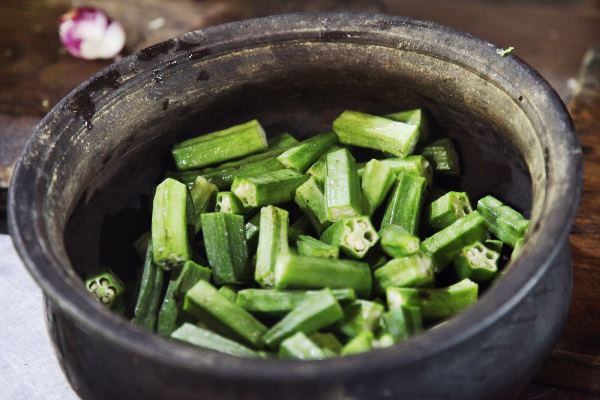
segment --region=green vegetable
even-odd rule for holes
[[[325,353],[331,356],[337,355],[341,352],[343,345],[333,333],[325,333],[317,332],[310,335],[310,339],[318,346],[323,349]]]
[[[525,238],[520,238],[515,244],[515,245],[511,254],[510,260],[512,261],[518,257],[521,251],[525,241]]]
[[[373,348],[374,336],[371,331],[363,331],[344,346],[341,352],[341,356],[345,356],[362,353],[370,350]]]
[[[399,226],[390,224],[386,224],[380,229],[379,234],[381,240],[380,244],[385,253],[386,253],[392,257],[403,257],[412,255],[417,253],[420,247],[420,239],[416,236],[410,234],[403,228]]]
[[[88,291],[103,305],[112,310],[121,310],[124,306],[124,297],[125,287],[120,279],[114,274],[110,272],[105,272],[91,277],[86,280],[85,285]]]
[[[256,265],[254,279],[262,286],[271,287],[274,283],[274,271],[277,258],[279,254],[288,252],[288,233],[289,215],[287,211],[273,206],[268,206],[261,209],[260,226]]]
[[[256,352],[232,340],[226,338],[208,330],[188,323],[185,323],[171,334],[171,338],[191,344],[203,348],[216,351],[234,356],[243,357],[257,358],[260,356]]]
[[[326,171],[327,173],[326,162],[327,154],[341,149],[341,147],[334,144],[324,153],[318,159],[306,172],[308,174],[316,180],[320,184],[318,185],[323,185],[325,181]]]
[[[370,295],[372,282],[370,269],[368,264],[349,260],[334,260],[318,257],[314,257],[286,254],[278,257],[275,269],[275,287],[279,289],[319,289],[327,287],[334,289],[339,288],[353,288],[356,292],[357,296],[365,298]]]
[[[291,224],[288,230],[288,242],[296,242],[300,235],[306,234],[310,228],[310,221],[304,216],[299,217],[293,224]]]
[[[493,239],[488,239],[484,241],[484,245],[488,248],[500,254],[502,252],[503,246],[503,242],[499,240]]]
[[[245,225],[244,230],[245,228],[245,234],[248,250],[249,248],[249,253],[253,253],[257,250],[257,245],[260,229],[260,211],[253,215],[248,221]]]
[[[294,200],[311,224],[317,233],[320,233],[332,223],[328,219],[328,217],[324,194],[320,185],[315,178],[311,177],[296,189]]]
[[[297,246],[298,252],[301,255],[319,257],[336,259],[339,258],[339,247],[330,245],[314,238],[309,236],[303,235],[298,236]]]
[[[164,271],[153,263],[152,241],[149,241],[141,279],[134,310],[134,316],[132,320],[133,323],[150,331],[154,331],[157,318],[159,305],[161,300],[164,281]]]
[[[335,223],[325,230],[321,236],[321,241],[340,248],[344,253],[350,257],[358,259],[362,258],[366,255],[367,251],[375,245],[379,238],[368,217],[363,216],[359,217],[344,218]]]
[[[304,360],[316,360],[323,359],[327,357],[324,351],[318,346],[302,332],[297,332],[282,342],[279,349],[279,356],[282,358],[286,358]]]
[[[246,210],[239,199],[231,192],[218,192],[215,209],[216,212],[221,212],[238,214],[242,214],[246,212]]]
[[[418,128],[419,132],[419,143],[426,143],[429,139],[429,130],[426,113],[421,109],[415,109],[399,112],[384,115],[384,117],[395,121],[402,122],[414,125]]]
[[[267,139],[268,150],[260,153],[254,154],[218,165],[217,168],[224,168],[235,167],[233,168],[245,167],[249,165],[253,165],[257,162],[269,159],[275,159],[280,154],[299,143],[299,141],[288,133],[283,133]]]
[[[384,311],[384,306],[375,302],[363,300],[356,300],[356,301],[348,305],[343,308],[344,314],[344,319],[338,323],[336,329],[341,333],[347,337],[352,338],[364,331],[373,331],[376,329],[378,322]]]
[[[299,172],[303,172],[319,159],[321,155],[337,141],[337,137],[332,133],[322,133],[324,134],[317,135],[303,141],[283,153],[277,157],[277,160],[287,168],[295,170]]]
[[[334,222],[346,217],[358,216],[362,214],[361,205],[361,191],[359,178],[357,172],[354,158],[347,149],[341,149],[327,154],[326,163],[327,170],[325,180],[325,202],[327,210],[327,216],[330,221]]]
[[[153,258],[155,264],[164,269],[168,270],[178,267],[191,258],[191,249],[188,237],[188,230],[187,223],[193,214],[188,203],[188,192],[185,185],[173,179],[167,178],[157,186],[153,202],[152,223]]]
[[[398,176],[396,186],[388,203],[382,222],[382,227],[386,224],[391,224],[399,226],[403,228],[409,233],[413,235],[417,234],[419,226],[422,205],[425,194],[426,186],[426,182],[424,178],[400,171]]]
[[[389,287],[403,287],[426,286],[433,284],[434,280],[434,274],[433,261],[429,255],[422,253],[417,253],[410,256],[392,259],[383,266],[374,271],[374,277],[378,287],[384,290]]]
[[[228,286],[223,286],[218,290],[221,295],[229,300],[234,303],[237,303],[237,293],[232,287]]]
[[[397,175],[403,172],[425,178],[428,184],[431,185],[433,178],[433,171],[430,163],[426,158],[421,155],[412,155],[405,158],[391,158],[380,160],[381,163],[391,168],[393,172]]]
[[[514,248],[516,244],[519,240],[524,238],[527,233],[529,221],[516,211],[492,196],[488,195],[478,201],[477,210],[485,220],[485,224],[488,230],[503,242]]]
[[[431,227],[439,230],[445,228],[473,211],[468,195],[464,192],[460,192],[450,191],[431,203],[428,212],[428,222]]]
[[[396,179],[396,177],[391,167],[377,160],[373,159],[366,164],[362,177],[361,184],[362,189],[363,209],[366,215],[371,216],[384,201],[388,193],[392,187]]]
[[[423,325],[421,311],[419,307],[404,305],[393,309],[383,314],[381,321],[382,329],[393,337],[394,342],[398,342],[404,340],[413,335],[419,333],[423,330]]]
[[[197,176],[191,187],[190,192],[194,210],[194,218],[195,232],[198,232],[201,228],[201,220],[200,215],[211,210],[215,207],[215,200],[217,196],[218,189],[217,186],[211,183],[201,176]]]
[[[147,251],[148,244],[151,238],[151,231],[146,231],[137,238],[134,243],[134,247],[136,252],[141,259],[145,260],[146,251]]]
[[[457,176],[460,175],[460,165],[458,155],[452,142],[448,137],[443,139],[440,139],[426,146],[423,150],[423,156],[427,158],[432,165],[435,172],[445,175]]]
[[[283,169],[256,176],[236,177],[233,182],[231,189],[234,194],[240,199],[245,207],[257,207],[274,204],[278,204],[292,200],[297,187],[307,180],[307,176],[289,169]]]
[[[496,53],[501,56],[504,57],[510,54],[511,54],[515,47],[511,46],[507,48],[504,48],[496,49]]]
[[[243,217],[237,214],[223,213],[215,212],[217,213],[206,213],[201,215],[204,242],[209,263],[213,270],[213,278],[216,284],[229,284],[244,283],[249,281],[251,273],[248,263],[248,254]]]
[[[463,248],[459,254],[454,260],[454,268],[459,278],[462,279],[468,278],[476,282],[487,282],[494,278],[498,270],[497,264],[500,254],[484,246],[481,242],[478,241]]]
[[[340,143],[379,150],[388,153],[401,157],[406,157],[412,153],[419,139],[419,128],[414,125],[395,121],[385,118],[363,113],[351,111],[344,111],[333,123],[333,129],[337,136]]]
[[[270,348],[275,349],[282,341],[298,332],[309,335],[342,319],[343,317],[343,311],[339,304],[329,289],[325,289],[308,297],[264,334],[262,340],[265,345]]]
[[[219,131],[199,136],[179,143],[174,146],[172,152],[176,165],[179,170],[188,170],[222,162],[265,150],[267,147],[267,142],[265,133],[258,120],[253,120],[248,122]]]

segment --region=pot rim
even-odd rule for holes
[[[318,32],[322,40],[354,42],[353,32],[360,31],[377,43],[383,35],[430,42],[431,56],[442,50],[436,42],[441,36],[452,40],[453,46],[446,46],[444,53],[448,60],[483,76],[516,100],[520,94],[534,93],[526,97],[539,118],[534,124],[539,135],[545,135],[553,145],[544,161],[549,178],[544,189],[547,193],[540,217],[521,253],[501,280],[491,287],[477,304],[436,328],[389,348],[376,350],[353,356],[317,361],[254,360],[234,357],[165,340],[138,327],[108,311],[86,293],[82,283],[75,275],[65,272],[50,246],[43,216],[43,188],[39,181],[40,168],[48,162],[40,150],[57,139],[58,133],[50,133],[50,143],[47,136],[59,113],[65,113],[67,101],[88,85],[114,68],[113,64],[84,82],[58,103],[36,128],[15,168],[8,196],[8,223],[13,242],[27,269],[53,304],[91,334],[98,335],[136,355],[150,358],[171,366],[193,370],[200,374],[256,381],[311,379],[324,382],[335,376],[351,376],[405,366],[447,350],[484,330],[518,304],[544,275],[552,261],[567,242],[567,236],[579,202],[582,183],[582,163],[581,150],[569,115],[563,103],[548,83],[533,69],[515,56],[499,57],[493,44],[470,35],[436,23],[380,14],[352,13],[297,13],[272,16],[229,23],[189,33],[175,41],[184,42],[191,37],[202,37],[204,42],[195,45],[199,49],[224,38],[233,46],[243,47],[250,41],[265,43],[280,35],[301,40]],[[116,65],[125,65],[141,59],[142,50],[119,61]],[[166,46],[170,58],[190,51]],[[125,91],[135,83],[135,77],[122,85],[119,91]],[[148,62],[144,69],[150,70],[157,64]],[[560,199],[552,204],[547,204],[549,198]],[[159,48],[172,40],[151,47]]]

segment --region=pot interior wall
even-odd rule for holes
[[[130,91],[99,102],[91,131],[82,127],[71,141],[54,174],[57,182],[48,199],[48,210],[60,203],[61,212],[56,217],[58,230],[65,226],[64,240],[69,257],[78,275],[85,276],[101,264],[110,267],[127,280],[133,279],[140,262],[130,245],[138,235],[148,229],[150,221],[149,200],[152,188],[172,166],[168,149],[176,141],[258,117],[270,135],[287,131],[300,138],[331,129],[331,121],[345,108],[378,114],[416,107],[424,107],[431,115],[431,129],[434,136],[451,136],[458,146],[462,160],[463,174],[460,179],[437,180],[436,186],[466,190],[474,201],[485,194],[494,194],[528,215],[532,206],[532,192],[540,205],[544,185],[543,152],[530,122],[518,103],[527,99],[513,99],[482,77],[455,64],[422,54],[366,44],[298,41],[279,45],[265,45],[221,55],[213,54],[197,60],[181,57],[178,64],[169,68],[162,66],[133,84]]]

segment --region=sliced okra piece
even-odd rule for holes
[[[371,216],[384,201],[393,185],[396,179],[396,177],[391,167],[377,160],[373,159],[368,162],[365,167],[362,176],[361,182],[363,205],[363,210],[365,214]]]
[[[428,125],[427,116],[424,110],[420,109],[413,109],[405,111],[387,114],[384,117],[395,121],[402,122],[409,124],[414,125],[418,128],[419,132],[419,143],[426,143],[429,139],[429,129]]]
[[[153,202],[152,221],[152,232],[153,254],[154,263],[160,267],[167,270],[180,266],[186,261],[191,259],[192,253],[188,235],[188,223],[193,217],[193,210],[187,189],[185,185],[171,178],[167,178],[157,186]]]
[[[240,167],[247,165],[251,165],[256,162],[270,159],[274,159],[280,154],[299,143],[299,141],[288,133],[283,133],[267,139],[268,150],[260,153],[254,154],[218,165],[217,168]]]
[[[362,214],[360,180],[358,176],[354,158],[347,149],[341,149],[327,154],[326,163],[325,192],[325,201],[328,219],[333,222],[340,220],[340,218],[358,216]]]
[[[498,265],[499,253],[488,248],[478,241],[463,248],[459,254],[454,260],[453,265],[458,277],[462,279],[468,278],[476,282],[487,282],[494,278],[498,270]]]
[[[328,287],[333,289],[342,288],[350,288],[355,290],[357,296],[365,298],[370,295],[372,283],[371,272],[368,264],[355,261],[340,259],[336,260],[291,254],[285,254],[278,257],[275,269],[275,287],[279,289],[319,289]]]
[[[241,357],[258,358],[258,353],[239,343],[224,337],[208,330],[189,323],[185,323],[171,334],[171,338],[203,348],[235,356]]]
[[[299,236],[306,234],[310,229],[311,224],[306,216],[302,216],[295,221],[295,222],[291,224],[288,230],[288,242],[296,242]]]
[[[173,147],[172,154],[178,170],[188,170],[222,162],[266,150],[268,145],[265,133],[257,119],[222,130],[203,135],[178,143]]]
[[[434,281],[434,271],[433,262],[430,256],[421,252],[409,256],[392,259],[383,266],[374,271],[374,278],[378,287],[383,291],[389,287],[414,287],[431,285]]]
[[[212,272],[210,268],[201,265],[193,261],[190,260],[185,262],[177,277],[177,287],[176,296],[181,297],[199,281],[202,280],[209,282],[211,278]]]
[[[232,287],[228,286],[223,286],[218,290],[221,295],[225,297],[229,300],[234,303],[237,303],[237,291],[235,291]]]
[[[333,129],[337,136],[340,143],[379,150],[388,153],[401,157],[405,157],[411,154],[415,148],[419,138],[419,130],[417,126],[373,115],[351,111],[344,111],[333,123]]]
[[[487,233],[484,219],[477,211],[473,211],[465,216],[454,222],[454,223],[422,241],[421,248],[433,257],[435,272],[439,272],[452,263],[453,259],[459,254],[462,248],[477,241],[484,241],[487,237]]]
[[[408,173],[414,175],[420,176],[426,179],[428,185],[432,185],[433,175],[433,170],[429,161],[421,155],[412,155],[404,158],[389,158],[380,160],[381,163],[391,168],[396,175],[402,172]]]
[[[501,240],[493,239],[488,239],[484,241],[484,245],[488,248],[500,254],[502,253],[503,246],[503,242]]]
[[[327,332],[317,332],[310,335],[309,338],[325,352],[327,356],[332,356],[339,355],[342,349],[343,345],[339,340],[333,333]]]
[[[245,207],[259,207],[272,204],[277,204],[289,201],[293,199],[297,187],[306,181],[307,176],[289,169],[284,169],[255,176],[236,177],[233,182],[231,190],[242,202]]]
[[[381,225],[382,227],[387,224],[391,224],[399,226],[405,229],[410,234],[415,235],[418,233],[422,204],[425,196],[426,186],[426,182],[424,178],[403,172],[399,172],[396,185],[388,203]]]
[[[410,234],[403,228],[397,225],[387,224],[380,229],[379,234],[381,240],[380,242],[381,246],[385,253],[392,257],[405,257],[418,253],[420,246],[420,239],[416,236]]]
[[[257,246],[260,229],[260,211],[251,217],[245,225],[245,235],[249,252],[250,253],[255,253]]]
[[[217,212],[231,213],[238,214],[243,214],[247,212],[247,210],[242,203],[233,193],[228,191],[218,192],[217,194],[215,210]]]
[[[326,353],[308,337],[303,332],[298,332],[281,342],[279,349],[279,356],[283,358],[305,360],[317,360],[327,358]]]
[[[344,314],[344,319],[340,321],[335,330],[350,338],[354,337],[364,331],[374,331],[377,327],[380,318],[384,311],[384,306],[375,302],[363,300],[357,300],[343,308]]]
[[[202,176],[197,176],[190,190],[190,193],[194,209],[194,218],[195,232],[197,233],[201,228],[201,221],[200,214],[211,211],[214,209],[218,190],[217,186],[211,183]]]
[[[274,284],[274,271],[277,258],[279,254],[288,252],[288,236],[289,214],[286,210],[273,206],[268,206],[261,209],[259,240],[258,241],[257,257],[254,278],[257,283],[264,287],[272,287]]]
[[[124,306],[124,297],[125,287],[122,282],[114,273],[108,272],[104,272],[87,279],[85,285],[88,291],[103,305],[112,310],[121,310]]]
[[[372,342],[372,347],[375,348],[385,348],[390,347],[394,345],[395,341],[392,335],[383,330],[379,332],[379,333],[374,339]]]
[[[479,200],[477,206],[477,210],[483,217],[488,230],[503,242],[514,248],[516,244],[520,239],[524,238],[527,232],[529,224],[529,220],[525,219],[521,214],[492,196],[488,195]]]
[[[202,222],[204,242],[209,263],[213,270],[213,279],[218,284],[229,284],[244,283],[249,281],[251,277],[251,270],[248,265],[248,253],[244,225],[244,218],[238,214],[222,213],[217,212],[215,213],[206,213],[201,216]]]
[[[255,347],[259,346],[260,338],[268,330],[265,326],[246,311],[220,293],[210,283],[203,281],[199,281],[186,293],[184,303],[184,310],[202,321],[208,316],[219,322],[224,328],[228,330],[238,338]]]
[[[473,211],[469,198],[466,192],[462,192],[450,191],[431,203],[428,210],[428,222],[431,227],[438,230],[443,229]]]
[[[511,253],[510,260],[512,261],[518,257],[524,244],[525,240],[525,238],[520,238],[516,242],[512,252]]]
[[[340,355],[345,356],[367,352],[373,348],[374,336],[371,331],[363,331],[346,344],[341,350]]]
[[[321,185],[325,184],[325,178],[327,170],[326,166],[326,162],[327,154],[331,152],[336,151],[341,149],[341,147],[336,145],[332,145],[326,152],[321,155],[317,161],[306,170],[306,173],[312,177]]]
[[[134,316],[132,320],[133,323],[144,328],[149,331],[154,331],[156,326],[157,317],[162,295],[164,280],[164,271],[153,263],[152,242],[148,240],[147,249],[140,285],[134,309]]]
[[[431,163],[435,172],[441,174],[455,176],[460,175],[460,168],[459,159],[455,148],[450,138],[444,138],[435,141],[424,148],[422,153]]]
[[[225,190],[230,187],[233,180],[238,169],[237,167],[228,167],[224,168],[219,168],[207,170],[200,173],[200,175],[195,176],[201,176],[209,182],[215,185],[220,190]],[[187,170],[178,176],[183,177],[189,172]],[[184,178],[180,178],[179,180],[184,181]]]
[[[319,330],[335,323],[343,318],[343,311],[339,304],[329,289],[325,289],[307,297],[297,306],[263,335],[262,342],[268,347],[274,349],[284,340],[297,332],[302,332],[307,335],[309,335]]]
[[[339,258],[339,247],[328,244],[321,241],[310,236],[304,235],[300,235],[296,243],[298,252],[301,255],[319,257],[335,259]]]
[[[332,223],[328,219],[327,209],[324,194],[320,185],[313,176],[311,177],[296,189],[294,200],[303,213],[310,222],[314,229],[319,234]]]
[[[425,321],[437,320],[451,317],[471,305],[477,302],[478,290],[478,284],[468,279],[464,279],[450,286],[443,288],[422,288],[418,289],[408,288],[400,288],[390,287],[386,289],[387,303],[390,310],[406,305],[420,307],[422,316]]]
[[[423,329],[423,324],[421,310],[419,307],[407,305],[403,305],[384,313],[381,319],[381,328],[392,336],[395,343],[406,339],[415,334],[420,333]]]
[[[332,133],[325,133],[314,136],[301,142],[295,146],[287,150],[276,158],[287,168],[293,169],[299,172],[303,172],[319,159],[319,157],[333,145],[337,140],[336,134]]]
[[[372,225],[369,218],[365,216],[344,218],[335,223],[325,230],[321,236],[322,241],[331,245],[339,247],[344,253],[350,257],[357,259],[361,259],[367,254],[368,250],[374,246],[378,242],[379,237]]]

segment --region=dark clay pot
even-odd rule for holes
[[[17,250],[46,296],[49,328],[61,365],[72,385],[83,398],[166,399],[399,399],[505,399],[517,393],[531,378],[561,331],[567,312],[572,284],[568,234],[581,192],[581,153],[571,121],[561,101],[543,78],[515,56],[501,57],[490,43],[433,23],[380,15],[330,14],[295,14],[238,22],[195,32],[145,49],[116,63],[79,86],[42,120],[16,169],[9,196],[9,224]],[[475,199],[490,192],[531,215],[530,235],[521,255],[473,307],[439,327],[393,347],[355,356],[315,362],[240,359],[167,341],[137,328],[105,309],[87,293],[80,278],[98,266],[102,244],[101,227],[110,217],[116,232],[132,230],[126,217],[113,217],[154,186],[169,165],[169,146],[180,139],[258,117],[272,134],[285,129],[300,136],[328,130],[334,117],[344,108],[383,113],[416,106],[425,107],[442,130],[459,142],[466,173],[453,184],[467,190]],[[119,273],[131,275],[136,268],[121,266]],[[122,240],[119,248],[129,248],[131,242]]]

